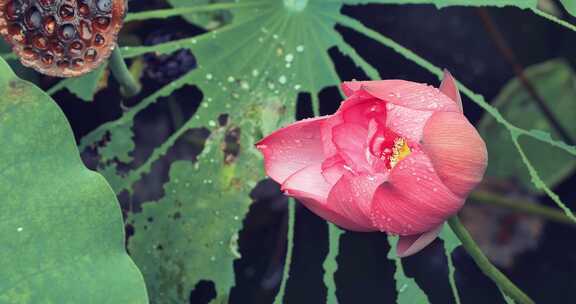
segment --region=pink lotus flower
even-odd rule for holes
[[[354,231],[381,231],[401,236],[396,249],[401,257],[416,253],[435,239],[445,220],[456,213],[463,205],[468,194],[482,179],[487,163],[487,153],[485,144],[475,129],[463,115],[460,96],[453,77],[446,71],[440,89],[424,84],[401,80],[357,81],[343,83],[342,88],[347,97],[335,114],[296,122],[269,135],[258,143],[257,148],[263,153],[266,173],[281,185],[285,193],[296,198],[317,215],[343,228]]]

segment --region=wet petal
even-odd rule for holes
[[[409,141],[417,143],[421,140],[424,128],[428,120],[434,112],[428,111],[416,110],[402,106],[391,104],[388,105],[387,126],[389,128],[397,134],[409,140]]]
[[[370,99],[366,99],[361,102],[357,102],[353,105],[350,105],[342,108],[339,112],[345,122],[350,123],[358,124],[367,129],[369,121],[373,120],[385,126],[386,120],[386,107],[385,103],[375,98]]]
[[[398,242],[397,247],[397,255],[400,257],[406,257],[415,254],[434,241],[442,229],[442,225],[441,225],[429,231],[419,234],[407,236],[401,236]]]
[[[366,231],[373,231],[377,230],[372,224],[370,217],[370,213],[372,198],[377,187],[387,178],[384,174],[373,176],[365,174],[358,175],[348,174],[344,174],[341,179],[337,182],[331,190],[328,197],[328,205],[336,211],[360,226],[365,227]]]
[[[286,181],[281,186],[283,191],[290,196],[310,198],[320,202],[325,202],[332,187],[333,186],[326,182],[322,175],[321,164],[312,164],[299,170],[286,179]]]
[[[416,110],[429,111],[459,111],[458,105],[447,96],[434,87],[429,85],[402,80],[381,80],[379,81],[369,81],[355,82],[354,87],[361,86],[358,90],[362,90],[379,99],[397,105]]]
[[[387,182],[383,183],[375,192],[371,213],[372,222],[382,231],[390,232],[401,235],[412,235],[428,231],[439,225],[459,210],[464,203],[464,199],[451,192],[443,183],[436,173],[429,158],[422,151],[414,151],[393,168]]]
[[[282,186],[283,191],[288,195],[294,197],[300,201],[310,210],[319,216],[345,229],[356,231],[366,231],[365,227],[358,225],[331,208],[326,202],[329,193],[332,186],[326,182],[321,173],[322,169],[320,164],[315,164],[306,167],[300,170],[288,178]]]
[[[346,81],[348,82],[344,82],[341,84],[341,88],[344,93],[346,97],[348,97],[352,96],[355,92],[359,90],[363,82],[364,81]]]
[[[484,142],[476,130],[461,113],[435,113],[430,119],[425,128],[423,136],[423,148],[429,156],[439,176],[446,186],[459,196],[466,197],[471,190],[481,181],[487,165],[487,154],[486,147]]]
[[[325,179],[329,184],[333,185],[337,183],[340,179],[347,171],[344,166],[347,165],[340,155],[337,154],[325,160],[322,164],[322,174]]]
[[[347,166],[349,166],[355,172],[370,172],[370,165],[367,160],[367,142],[368,130],[360,125],[351,123],[343,123],[333,128],[332,133],[332,140],[339,154],[345,161]]]
[[[325,157],[321,131],[323,123],[328,117],[319,117],[321,118],[309,119],[300,121],[278,130],[261,140],[256,146],[264,155],[265,170],[267,175],[279,183],[283,183],[288,177],[297,171],[309,165],[322,162]]]
[[[462,102],[460,94],[455,80],[449,71],[445,69],[443,79],[440,85],[439,90],[450,98],[454,101],[455,101],[459,108],[461,113],[463,112]]]

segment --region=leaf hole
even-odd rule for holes
[[[228,124],[229,116],[228,114],[224,113],[220,115],[219,114],[218,121],[220,126],[226,126]]]
[[[189,303],[194,304],[208,304],[211,300],[215,299],[217,295],[215,289],[214,283],[212,281],[200,280],[196,285],[194,289],[190,292]]]
[[[241,129],[238,127],[231,127],[226,131],[223,149],[224,155],[224,162],[229,165],[233,163],[236,159],[239,153],[240,149],[240,143]]]
[[[314,116],[313,110],[312,99],[310,94],[308,93],[299,93],[297,99],[296,115],[296,119],[299,120],[306,118],[310,118]]]
[[[180,212],[175,212],[172,217],[173,217],[174,220],[177,220],[181,218],[182,216]]]

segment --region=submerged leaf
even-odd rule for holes
[[[411,304],[415,303],[424,304],[429,303],[426,293],[421,289],[413,278],[407,277],[404,271],[401,259],[396,255],[396,245],[398,241],[398,236],[389,236],[388,241],[390,246],[390,250],[387,258],[395,262],[396,268],[394,276],[396,283],[396,289],[397,293],[396,302],[398,304]]]
[[[560,3],[562,3],[567,11],[571,14],[571,15],[576,17],[576,1],[572,0],[560,0]]]
[[[576,108],[576,74],[564,60],[552,60],[526,68],[525,75],[535,88],[559,123],[563,126],[572,137],[576,139]],[[512,141],[508,131],[490,115],[484,115],[480,123],[479,128],[481,134],[487,143],[488,152],[491,156],[487,172],[488,177],[511,180],[518,179],[522,186],[532,191],[539,192],[532,184],[531,178],[518,154],[512,147]],[[556,132],[546,118],[540,111],[536,103],[518,79],[514,78],[504,87],[493,103],[509,121],[522,128],[548,132],[556,136]],[[542,179],[548,186],[553,187],[576,170],[576,158],[563,150],[543,143],[534,139],[521,137],[520,142],[524,149],[528,158],[539,173]]]
[[[102,82],[102,78],[107,76],[105,75],[107,64],[103,64],[91,72],[76,78],[72,78],[66,83],[65,87],[72,93],[84,101],[92,101],[95,95],[102,87],[107,81]]]
[[[223,130],[219,130],[211,138],[203,154],[196,164],[186,161],[179,161],[172,164],[170,171],[170,180],[164,187],[165,196],[157,202],[144,202],[142,212],[129,215],[128,222],[134,226],[135,234],[129,241],[129,249],[144,274],[153,303],[186,303],[191,292],[200,280],[213,280],[218,297],[226,295],[235,283],[233,261],[240,257],[238,246],[238,234],[251,201],[249,193],[262,173],[255,169],[257,160],[251,154],[245,154],[236,162],[227,162],[224,153],[220,148],[225,136]],[[252,174],[247,173],[250,167]]]

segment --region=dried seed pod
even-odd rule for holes
[[[127,9],[126,0],[0,0],[0,35],[12,45],[14,51],[20,58],[23,65],[33,68],[42,73],[53,76],[66,77],[78,76],[92,71],[108,58],[116,43],[118,33],[122,25]]]

